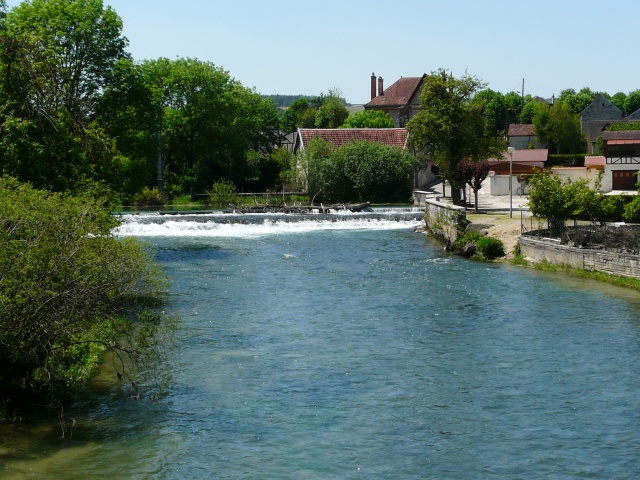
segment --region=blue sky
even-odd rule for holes
[[[383,77],[386,87],[402,76],[418,76],[444,67],[458,77],[467,72],[487,82],[489,87],[500,92],[521,91],[524,78],[526,93],[550,98],[566,88],[580,89],[585,86],[612,94],[640,89],[640,67],[633,24],[640,15],[640,3],[636,0],[564,0],[527,2],[494,0],[400,0],[395,2],[375,0],[271,0],[104,0],[104,4],[112,6],[124,21],[124,35],[130,40],[129,50],[136,60],[189,57],[211,62],[223,68],[244,85],[264,94],[318,94],[337,87],[350,103],[366,103],[370,98],[370,77],[372,72]],[[21,2],[10,0],[9,7]]]

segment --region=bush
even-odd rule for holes
[[[212,185],[211,189],[209,191],[210,199],[210,203],[214,205],[225,205],[238,203],[237,201],[236,188],[232,181],[222,179]]]
[[[624,207],[623,219],[627,222],[634,223],[640,223],[640,196],[635,196],[633,200]]]
[[[492,259],[505,256],[505,250],[503,242],[497,239],[490,237],[483,237],[478,239],[476,243],[478,251],[484,258],[488,259]]]
[[[159,300],[162,287],[162,279],[142,245],[132,239],[121,240],[113,237],[110,231],[119,224],[108,210],[91,199],[40,191],[11,179],[0,178],[0,301],[3,310],[0,316],[0,405],[4,405],[6,417],[15,414],[16,409],[35,404],[58,408],[69,393],[89,377],[99,362],[105,349],[119,352],[119,359],[130,353],[139,360],[154,347],[152,324],[138,315],[149,301]],[[122,364],[118,368],[121,376],[129,373]]]
[[[161,206],[165,204],[165,199],[162,193],[156,188],[152,188],[144,187],[143,191],[135,194],[134,199],[134,205],[139,206]]]
[[[478,240],[484,236],[480,231],[474,230],[466,232],[463,236],[459,238],[453,243],[452,248],[453,251],[456,252],[460,251],[464,246],[470,243],[476,244]]]

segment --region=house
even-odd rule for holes
[[[518,149],[518,150],[527,149],[531,146],[537,149],[542,149],[548,146],[538,141],[536,137],[533,124],[509,124],[508,131],[508,146]]]
[[[355,141],[364,141],[377,142],[402,149],[406,148],[407,135],[405,128],[354,128],[322,129],[298,128],[295,142],[294,153],[304,150],[312,138],[319,137],[337,147]]]
[[[402,127],[406,126],[407,122],[420,111],[420,96],[426,74],[419,77],[402,77],[385,90],[382,77],[378,77],[372,72],[371,81],[371,101],[363,106],[365,110],[380,110],[390,115],[396,127]]]
[[[612,191],[622,191],[635,192],[638,190],[636,185],[639,181],[638,173],[640,170],[640,130],[632,130],[628,131],[608,131],[602,132],[604,157],[586,157],[591,163],[598,161],[604,164],[604,175],[602,179],[602,191],[606,193]]]
[[[603,131],[610,127],[612,123],[614,123],[626,121],[622,111],[609,100],[601,94],[595,94],[594,101],[580,113],[581,130],[586,136],[589,153],[596,153],[596,144]]]
[[[511,183],[512,188],[516,191],[521,188],[520,179],[523,175],[528,175],[534,173],[536,169],[543,169],[548,158],[548,149],[530,149],[515,150],[512,154],[505,152],[502,157],[488,159],[491,170],[488,176],[483,183],[480,192],[492,195],[505,195],[509,194],[510,178],[510,171],[514,177]],[[525,190],[520,193],[527,193]]]

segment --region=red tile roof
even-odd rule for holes
[[[365,104],[365,108],[370,108],[394,106],[402,106],[410,103],[413,97],[417,92],[423,80],[424,76],[420,77],[403,77],[384,90],[383,95],[379,95],[372,99],[369,103]]]
[[[378,142],[386,145],[393,146],[404,149],[406,140],[406,130],[403,128],[361,128],[327,129],[312,129],[298,128],[301,146],[304,149],[311,139],[317,136],[337,147],[353,141],[363,141]]]
[[[535,136],[534,128],[534,124],[510,124],[508,131],[508,136]]]

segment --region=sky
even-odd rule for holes
[[[320,1],[300,0],[102,0],[117,12],[124,22],[123,34],[129,39],[129,51],[135,60],[187,57],[210,62],[222,68],[246,87],[253,88],[260,94],[315,95],[338,89],[347,101],[356,105],[370,101],[370,79],[372,72],[383,78],[386,88],[401,77],[415,77],[443,68],[457,77],[467,73],[487,83],[489,88],[504,93],[522,91],[524,79],[524,93],[549,98],[567,88],[578,90],[584,87],[610,94],[640,90],[640,65],[633,24],[640,15],[640,0],[539,0],[535,2],[492,0],[326,0]],[[8,0],[9,8],[20,1]]]

